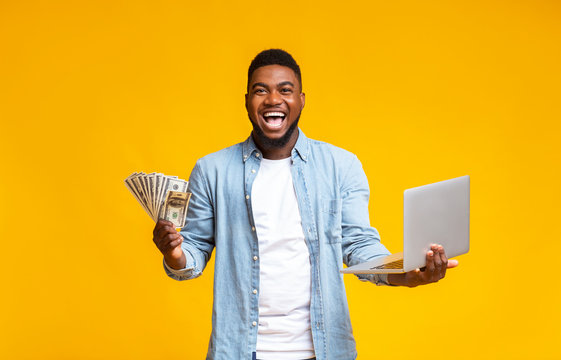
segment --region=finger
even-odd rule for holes
[[[174,224],[170,221],[164,219],[160,219],[159,218],[158,223],[164,224],[168,226],[173,226]]]
[[[153,241],[159,246],[163,245],[163,241],[165,237],[169,234],[173,234],[174,232],[172,229],[167,226],[160,229],[154,238]]]
[[[183,240],[181,237],[180,239],[174,240],[174,241],[170,243],[170,249],[174,249],[182,244]]]
[[[447,268],[447,265],[442,263],[442,260],[440,260],[440,262],[441,266],[440,267],[438,272],[437,270],[436,278],[434,281],[436,282],[445,277]],[[436,255],[437,256],[440,258],[440,253]],[[440,252],[440,248],[439,251]]]
[[[426,254],[426,268],[425,273],[433,273],[435,270],[434,256],[434,252],[432,250],[428,250]]]
[[[437,272],[441,270],[443,264],[442,261],[441,257],[441,253],[443,250],[443,248],[439,245],[436,246],[432,248],[436,250],[433,250],[434,253],[433,258],[434,256],[435,269]]]
[[[153,234],[155,237],[157,233],[162,227],[167,226],[172,226],[173,228],[173,223],[172,223],[169,221],[163,219],[159,219],[157,222],[153,232]]]
[[[437,260],[437,257],[439,257],[439,245],[437,244],[431,244],[430,249],[431,251],[432,249],[433,253],[435,264]],[[438,260],[440,260],[439,258]]]
[[[170,230],[169,228],[165,231],[160,232],[154,239],[154,242],[158,248],[163,249],[164,249],[165,246],[167,242],[166,241],[166,237],[173,234],[173,238],[177,239],[180,235],[179,233],[172,229]]]
[[[167,234],[172,233],[177,233],[177,231],[171,226],[163,226],[158,232],[156,235],[156,237],[160,239],[166,236]]]
[[[439,246],[439,253],[441,261],[445,268],[446,266],[447,268],[447,264],[448,260],[446,255],[445,252],[444,248],[441,246]]]
[[[181,235],[179,234],[168,234],[168,235],[164,237],[161,243],[162,245],[162,250],[167,251],[171,250],[177,246],[181,243],[183,239]]]
[[[453,268],[457,266],[458,266],[458,260],[452,259],[453,260],[449,260],[447,264],[447,268]]]
[[[448,260],[445,253],[444,247],[441,245],[439,245],[439,251],[442,264],[442,274],[441,278],[444,278],[448,267]]]
[[[417,279],[420,285],[421,284],[425,284],[429,282],[432,277],[432,275],[434,272],[434,267],[433,252],[429,249],[426,254],[426,263],[425,267],[421,268],[419,272],[416,274],[418,274]]]
[[[172,239],[166,244],[165,248],[165,252],[167,252],[171,251],[177,247],[182,243],[183,239],[180,237],[181,238],[176,238]]]

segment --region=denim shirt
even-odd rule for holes
[[[186,257],[186,267],[177,271],[163,262],[166,274],[175,280],[187,280],[200,276],[215,249],[214,288],[211,338],[209,344],[207,359],[251,359],[256,347],[259,317],[258,311],[260,262],[258,244],[251,204],[252,184],[259,170],[262,154],[250,136],[246,141],[206,156],[198,160],[189,178],[189,190],[192,194],[187,214],[186,226],[179,232],[183,235],[182,249]],[[311,295],[310,314],[312,337],[317,360],[335,360],[355,359],[357,355],[350,319],[343,277],[339,271],[346,265],[350,266],[390,253],[381,243],[378,231],[370,226],[368,210],[369,190],[366,176],[358,159],[354,154],[326,143],[309,139],[299,130],[298,140],[291,153],[293,181],[311,264]],[[361,280],[387,286],[386,275],[357,275]]]

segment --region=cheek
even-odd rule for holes
[[[289,107],[291,111],[297,113],[294,115],[297,115],[300,111],[302,108],[302,103],[298,100],[292,100],[288,102]]]
[[[259,108],[260,102],[254,99],[252,99],[248,104],[248,111],[252,113],[256,113],[258,108]]]

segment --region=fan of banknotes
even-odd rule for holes
[[[126,186],[140,204],[152,219],[156,222],[160,219],[164,219],[172,222],[176,228],[180,228],[184,226],[188,204],[190,199],[191,193],[187,192],[188,182],[175,176],[169,176],[159,173],[153,173],[147,174],[143,172],[137,173],[135,172],[124,180]]]

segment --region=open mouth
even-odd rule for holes
[[[273,128],[277,128],[281,127],[282,124],[286,117],[286,113],[275,111],[277,112],[267,112],[263,113],[263,118],[269,127]]]

